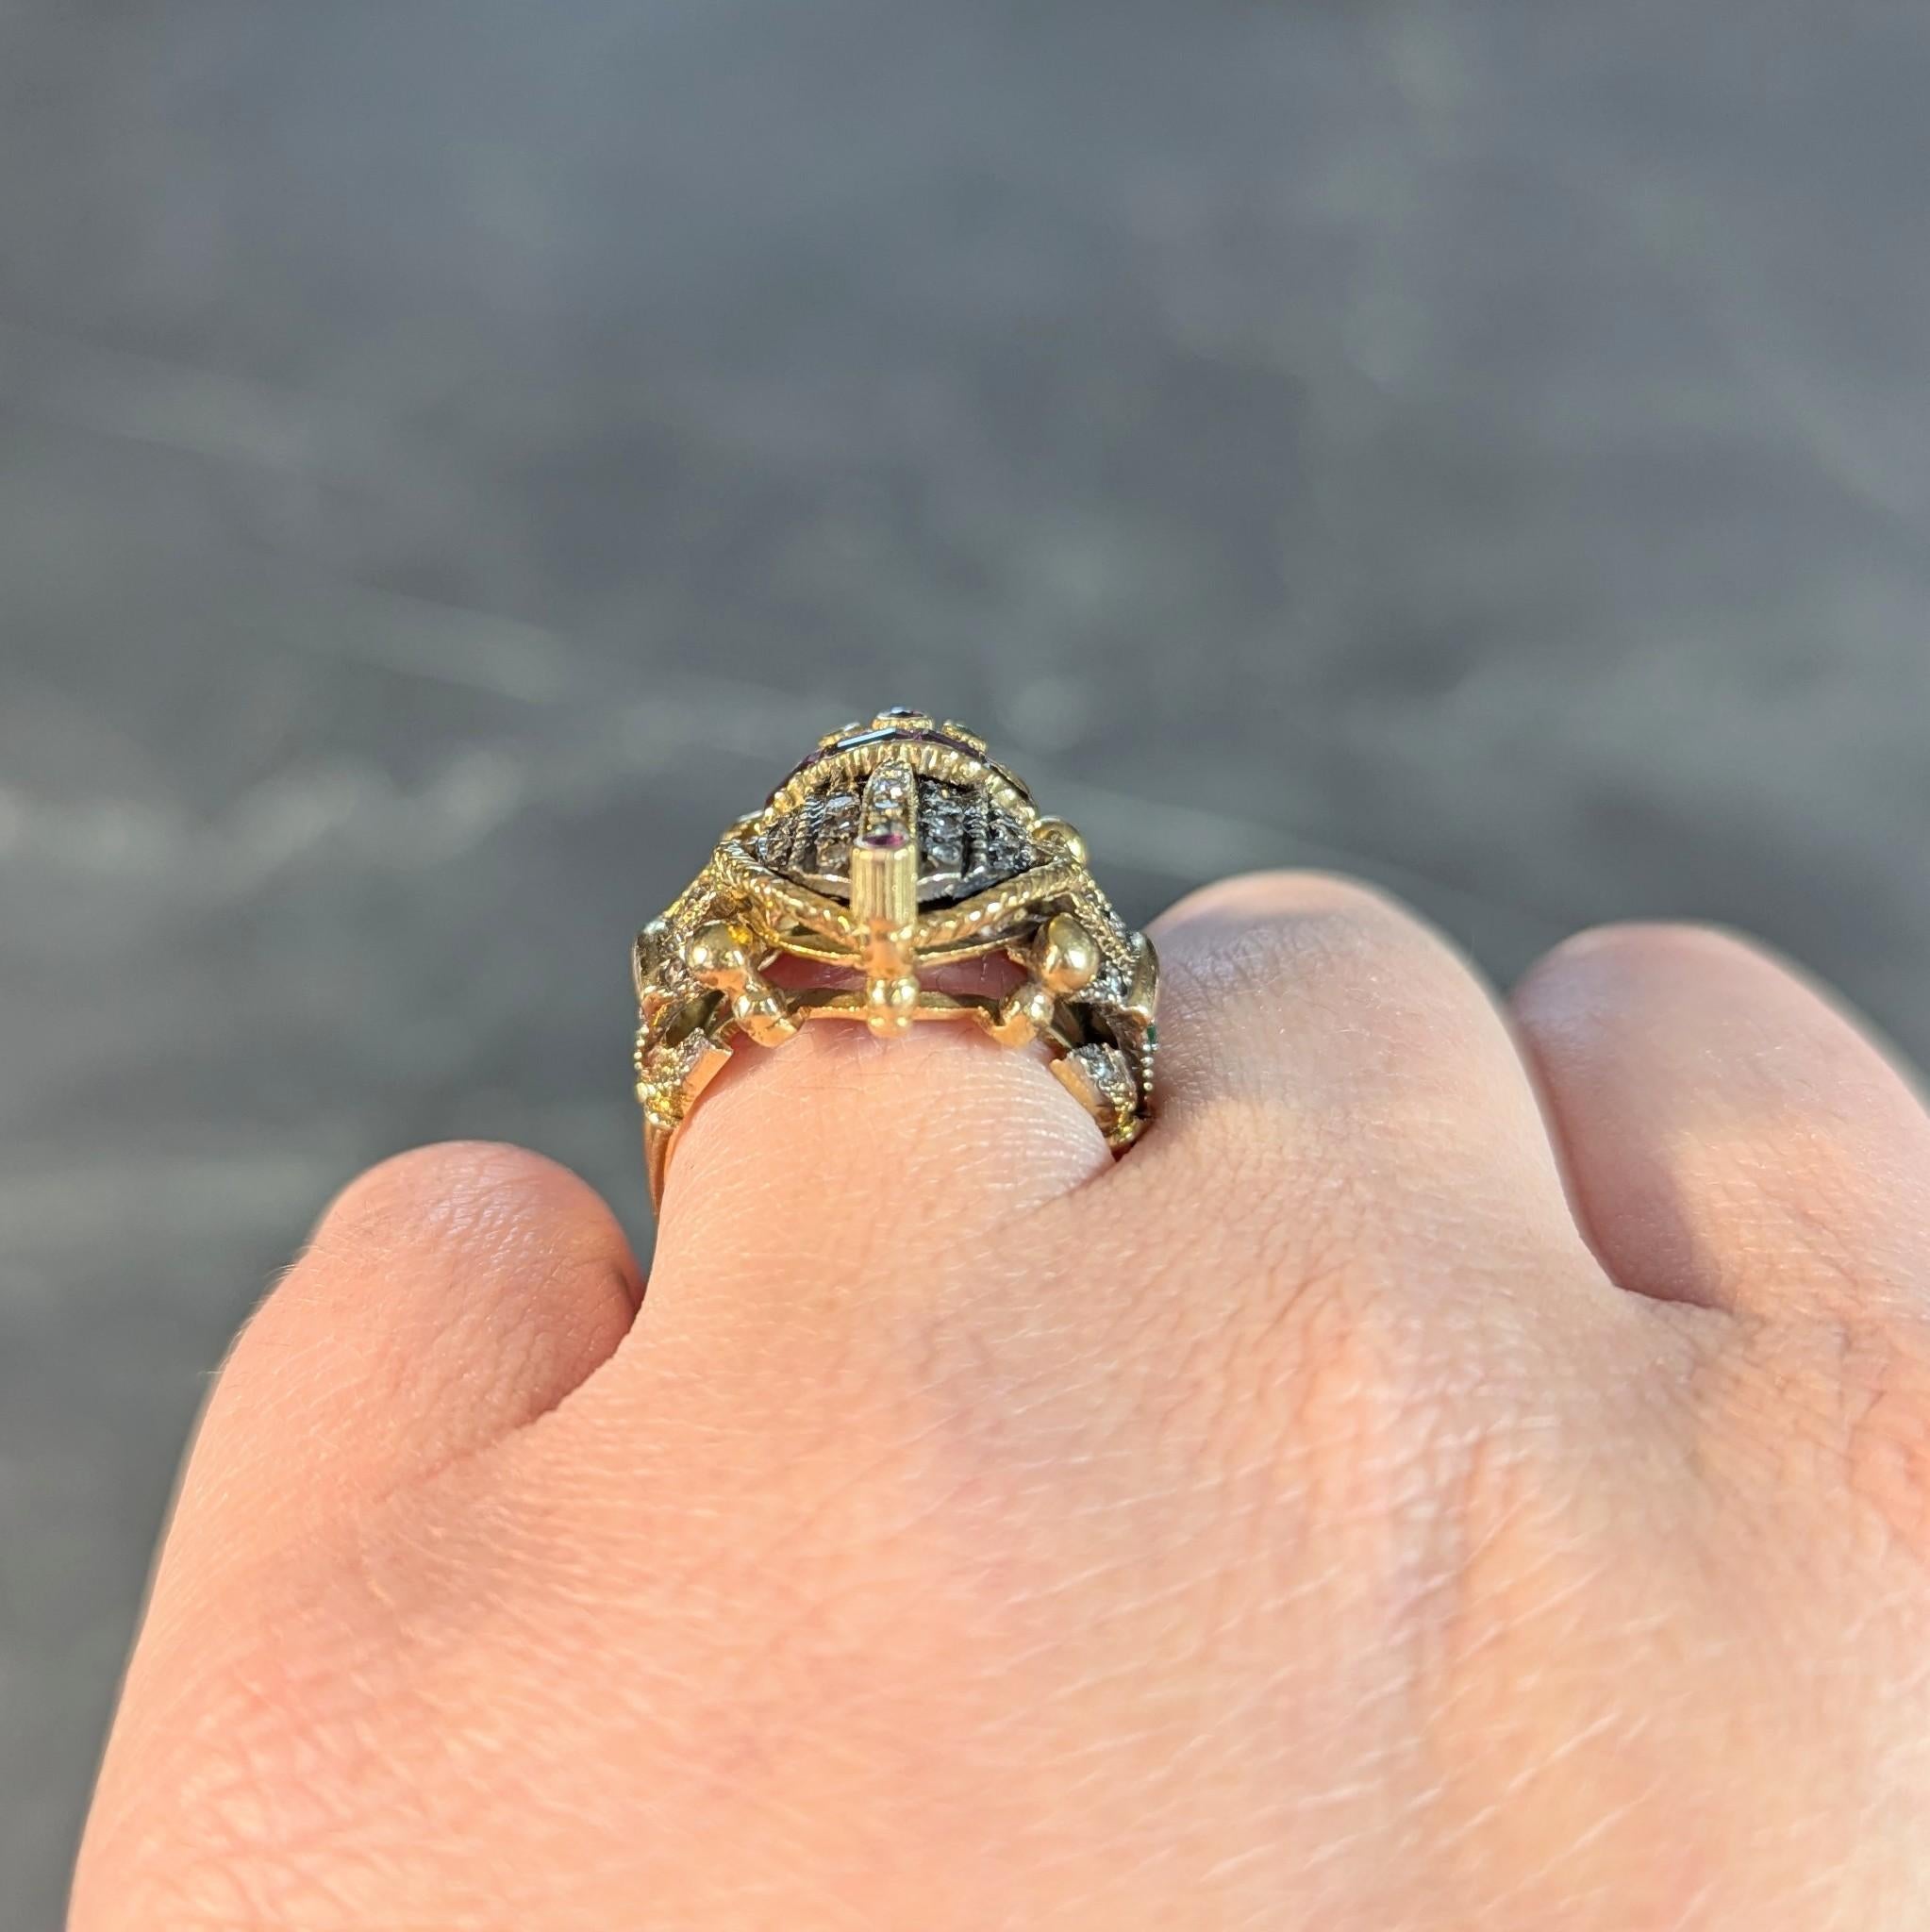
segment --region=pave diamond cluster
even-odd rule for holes
[[[992,805],[980,790],[934,777],[912,775],[920,841],[917,894],[920,905],[950,904],[1023,874],[1038,857],[1023,818]],[[811,791],[798,807],[781,813],[757,838],[752,849],[762,863],[802,885],[835,897],[848,898],[851,847],[857,834],[865,792],[853,787],[832,792]]]

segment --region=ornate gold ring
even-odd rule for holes
[[[1151,942],[1123,924],[1088,871],[1085,842],[1065,820],[1040,815],[1023,782],[990,756],[984,740],[956,724],[900,708],[826,735],[757,811],[731,825],[695,882],[637,936],[633,965],[641,1016],[634,1060],[652,1198],[660,1204],[674,1138],[700,1094],[742,1041],[769,1049],[793,1037],[807,1019],[860,1021],[884,1039],[903,1035],[915,1021],[964,1021],[1009,1046],[1041,1041],[1054,1054],[1053,1070],[1117,1150],[1131,1144],[1149,1118],[1153,1097],[1157,965]],[[1023,974],[1011,992],[947,991],[923,982],[923,973],[1003,953]],[[830,970],[817,985],[782,984],[785,958]]]

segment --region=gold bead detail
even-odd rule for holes
[[[1099,970],[1100,957],[1097,942],[1082,923],[1071,913],[1060,912],[1046,922],[1029,949],[1029,963],[1039,981],[1054,994],[1066,995],[1079,991],[1090,984]]]

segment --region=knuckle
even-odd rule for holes
[[[1373,887],[1320,875],[1278,874],[1211,887],[1181,907],[1161,941],[1178,1041],[1236,1007],[1264,1017],[1288,1007],[1343,1030],[1351,1050],[1392,1064],[1423,1053],[1447,1028],[1465,1030],[1470,1006],[1466,970],[1447,943],[1416,915]]]
[[[1227,875],[1190,891],[1167,913],[1162,924],[1182,924],[1196,917],[1261,919],[1314,912],[1355,912],[1364,917],[1406,916],[1395,899],[1376,884],[1347,874],[1309,868],[1278,868]]]
[[[1340,955],[1399,944],[1423,931],[1415,915],[1380,889],[1366,882],[1330,874],[1285,871],[1246,874],[1222,880],[1190,893],[1158,922],[1158,929],[1183,957],[1221,962],[1233,972],[1263,965],[1281,950],[1296,953],[1321,945]]]
[[[1617,922],[1585,929],[1553,949],[1523,977],[1519,997],[1531,1011],[1539,1001],[1565,994],[1571,988],[1636,989],[1652,986],[1677,997],[1683,989],[1720,980],[1788,978],[1792,969],[1762,941],[1737,930],[1707,922]]]
[[[455,1206],[502,1194],[548,1199],[560,1193],[588,1192],[586,1184],[546,1157],[507,1143],[482,1141],[448,1141],[419,1146],[381,1160],[348,1184],[326,1208],[318,1225],[318,1234],[437,1215]]]
[[[387,1267],[482,1269],[494,1275],[524,1268],[546,1277],[574,1267],[601,1277],[627,1274],[627,1242],[606,1203],[587,1182],[545,1156],[505,1143],[460,1141],[427,1145],[383,1160],[350,1183],[323,1212],[292,1269],[283,1292],[311,1285],[315,1276],[339,1274],[343,1264],[358,1279]]]

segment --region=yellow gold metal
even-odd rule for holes
[[[908,1030],[918,1000],[916,936],[919,863],[915,773],[903,761],[890,760],[877,766],[868,778],[860,800],[858,824],[849,856],[849,900],[852,917],[861,930],[867,1021],[875,1037],[897,1038]],[[922,728],[929,728],[929,720],[919,720]]]
[[[987,1024],[987,1029],[994,1040],[1005,1045],[1023,1045],[1037,1036],[1051,1031],[1058,1007],[1051,990],[1037,980],[1028,982],[998,1005],[995,1019]]]
[[[1085,841],[1066,821],[1040,815],[1022,779],[992,758],[983,738],[929,714],[897,710],[830,732],[757,812],[736,820],[691,887],[638,934],[632,958],[640,1018],[634,1062],[653,1200],[660,1201],[675,1134],[740,1039],[774,1048],[812,1019],[863,1022],[878,1038],[897,1039],[917,1022],[964,1022],[1007,1045],[1044,1044],[1058,1076],[1117,1150],[1132,1143],[1151,1117],[1158,968],[1150,941],[1123,924],[1088,871]],[[1009,995],[954,991],[926,984],[925,975],[951,963],[1003,953],[1024,975]],[[839,983],[787,988],[770,975],[784,957],[842,970]]]
[[[1075,865],[1083,867],[1090,861],[1085,840],[1068,821],[1054,817],[1044,817],[1037,821],[1034,829],[1036,838],[1052,847]]]
[[[1072,913],[1056,913],[1043,924],[1026,954],[1027,958],[1040,982],[1057,995],[1076,992],[1090,985],[1099,970],[1100,958],[1096,941]]]

